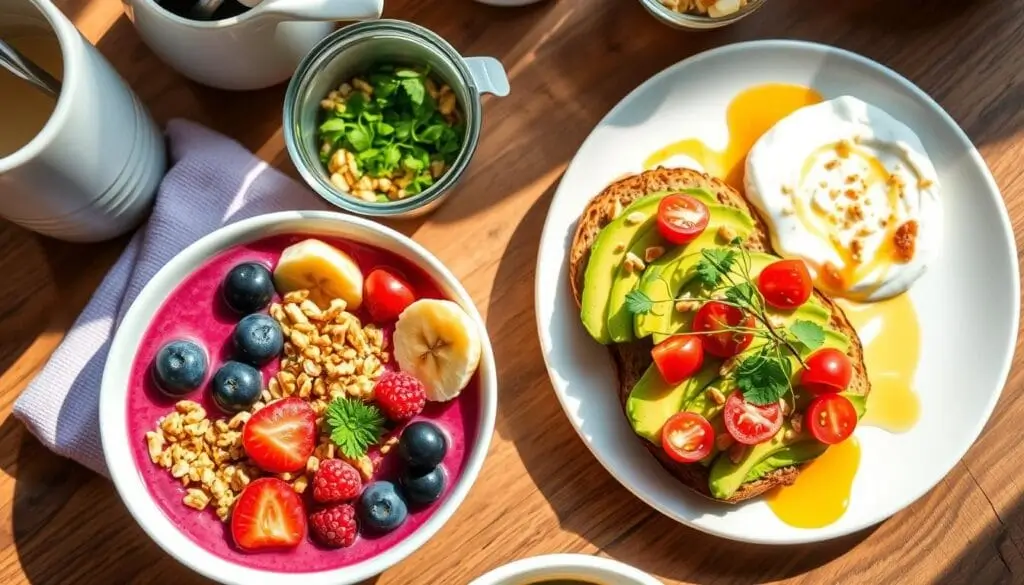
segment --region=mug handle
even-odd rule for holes
[[[490,94],[500,97],[506,97],[510,91],[510,84],[504,67],[498,60],[492,57],[468,57],[464,59],[472,79],[480,94]]]
[[[281,20],[334,22],[335,21],[359,21],[380,19],[383,11],[384,0],[264,0],[256,7],[262,16],[276,17]]]

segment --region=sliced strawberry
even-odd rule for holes
[[[316,416],[309,404],[297,397],[283,399],[268,405],[254,413],[244,427],[243,434],[243,446],[246,453],[253,463],[266,472],[275,473],[292,472],[304,468],[315,447],[316,433]]]
[[[262,478],[253,481],[244,489],[236,501],[231,517],[231,534],[237,546],[246,551],[277,548],[289,548],[297,546],[302,540],[307,531],[305,511],[300,497],[288,483],[276,478]]]

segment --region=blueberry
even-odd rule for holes
[[[234,361],[228,361],[223,364],[214,375],[212,382],[212,396],[217,405],[226,412],[231,413],[242,411],[247,409],[260,398],[262,387],[262,376],[260,372],[250,365]]]
[[[423,472],[413,468],[407,468],[402,474],[400,480],[405,495],[412,504],[426,505],[435,502],[441,495],[445,486],[445,473],[439,465],[428,471]]]
[[[379,481],[370,484],[365,488],[360,496],[356,506],[360,521],[360,525],[370,532],[380,534],[390,532],[399,526],[405,521],[407,514],[407,506],[396,490],[393,483],[385,481]]]
[[[174,340],[161,347],[154,360],[153,367],[154,376],[158,387],[164,392],[173,396],[181,396],[199,388],[206,376],[208,368],[207,354],[203,348],[194,342],[185,340]]]
[[[237,265],[230,270],[226,276],[222,287],[222,295],[228,307],[241,314],[248,314],[262,310],[268,306],[274,293],[274,288],[272,275],[269,269],[263,265],[255,262],[245,262]]]
[[[421,470],[428,470],[432,469],[442,462],[447,452],[447,445],[445,437],[439,428],[432,423],[419,421],[408,425],[402,432],[398,446],[398,453],[408,466]]]
[[[244,317],[235,327],[232,336],[235,349],[235,355],[237,359],[254,366],[262,366],[281,354],[283,347],[283,334],[280,326],[276,320],[265,314],[257,313]]]

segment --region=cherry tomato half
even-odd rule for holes
[[[660,232],[665,239],[674,244],[686,244],[698,237],[705,229],[708,223],[710,215],[708,208],[704,203],[693,197],[679,194],[671,194],[662,199],[659,205],[657,216],[657,224]]]
[[[765,267],[759,275],[757,281],[757,287],[768,305],[779,309],[788,310],[794,309],[805,303],[811,297],[812,287],[812,279],[805,263],[797,258],[777,261]]]
[[[815,439],[826,444],[837,444],[848,438],[854,431],[858,422],[857,412],[850,400],[840,394],[824,394],[815,398],[810,405],[805,416],[804,425]]]
[[[680,412],[669,418],[662,429],[662,445],[664,450],[673,460],[684,463],[690,463],[698,461],[706,457],[711,453],[714,443],[714,432],[709,422],[699,414],[688,412]]]
[[[850,359],[842,352],[833,348],[823,348],[814,352],[805,360],[806,368],[801,372],[800,384],[815,394],[837,393],[843,391],[850,383],[852,376],[852,365]]]
[[[699,336],[695,335],[684,334],[670,337],[657,345],[652,349],[652,358],[665,382],[672,385],[678,384],[696,373],[702,366],[704,357],[703,344]]]
[[[782,413],[778,402],[767,405],[755,405],[745,400],[739,391],[734,391],[727,399],[723,411],[726,430],[737,442],[747,445],[754,445],[772,439],[782,426]]]
[[[720,330],[736,327],[754,328],[754,319],[752,315],[745,313],[736,307],[717,301],[710,301],[703,304],[694,317],[692,328],[693,332],[698,333],[710,331],[720,331],[720,332],[701,335],[704,349],[708,353],[719,358],[728,358],[741,352],[749,346],[753,337],[750,333],[727,331]]]
[[[374,321],[386,322],[395,320],[416,298],[412,288],[405,280],[385,269],[378,268],[371,271],[364,280],[364,298],[369,312]]]

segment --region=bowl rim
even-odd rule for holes
[[[358,23],[338,29],[322,39],[303,57],[287,86],[283,103],[283,122],[284,142],[290,158],[305,183],[322,199],[334,206],[367,217],[401,217],[431,206],[443,200],[459,182],[468,169],[478,147],[482,130],[483,107],[479,89],[463,55],[437,33],[411,22],[394,19],[380,19]],[[338,192],[319,176],[323,170],[307,160],[298,132],[301,104],[298,96],[319,74],[318,65],[335,58],[351,48],[353,42],[372,42],[380,34],[389,34],[406,42],[426,44],[446,59],[458,75],[458,81],[466,93],[466,100],[459,99],[465,118],[466,126],[463,144],[454,162],[435,183],[417,195],[391,202],[366,202]]]
[[[833,540],[878,525],[918,501],[942,482],[975,444],[992,417],[993,411],[1005,389],[1016,352],[1021,314],[1021,281],[1018,261],[1010,264],[1013,307],[1012,322],[1019,324],[1009,334],[997,373],[998,387],[986,400],[983,415],[970,430],[971,440],[965,443],[942,474],[932,485],[908,494],[891,513],[869,517],[841,530],[805,529],[799,536],[763,538],[743,536],[698,524],[691,518],[684,518],[661,500],[636,485],[586,438],[572,413],[572,405],[565,395],[564,386],[556,380],[556,372],[551,354],[553,340],[545,332],[550,326],[544,322],[544,285],[538,276],[534,282],[535,322],[549,380],[566,416],[580,439],[599,463],[624,487],[644,503],[677,523],[723,539],[754,544],[779,546],[802,545]],[[1014,233],[1005,202],[989,167],[965,131],[939,103],[911,80],[891,68],[864,55],[832,45],[810,41],[786,39],[758,39],[723,45],[697,53],[672,64],[644,80],[612,107],[604,117],[596,123],[571,160],[559,185],[559,191],[566,185],[565,178],[578,160],[574,157],[594,139],[595,130],[628,105],[643,88],[659,79],[673,75],[703,60],[755,50],[797,50],[837,57],[862,67],[884,77],[891,83],[908,92],[934,115],[938,116],[964,147],[971,164],[978,172],[986,187],[985,195],[991,198],[999,216],[998,230],[1008,235],[1008,255],[1020,259],[1015,246]],[[546,241],[563,236],[564,220],[549,211],[543,227],[534,275],[542,274],[546,263],[544,251]],[[557,190],[550,205],[553,210],[561,193]],[[657,473],[667,473],[659,465]]]
[[[734,23],[751,14],[763,6],[768,0],[749,0],[748,4],[735,12],[724,16],[714,17],[705,15],[677,12],[666,7],[658,0],[638,0],[656,19],[673,26],[694,30],[701,30],[718,28]]]
[[[608,579],[607,584],[624,585],[664,585],[661,581],[639,569],[614,559],[593,555],[578,553],[559,553],[522,558],[500,566],[474,579],[468,585],[500,585],[508,579],[525,577],[533,580],[540,579],[557,578],[559,575],[537,575],[536,572],[585,571],[589,573],[585,578],[599,578]]]
[[[99,409],[100,433],[106,464],[118,494],[132,516],[153,541],[178,561],[207,577],[223,583],[244,585],[277,584],[283,579],[300,579],[308,585],[340,585],[356,583],[383,572],[417,550],[438,532],[460,506],[477,478],[485,460],[494,431],[497,405],[497,378],[493,350],[482,318],[468,293],[457,278],[429,251],[403,234],[371,221],[331,211],[285,211],[255,216],[218,229],[194,242],[177,254],[155,274],[135,299],[121,321],[113,338],[102,378]],[[166,292],[178,285],[200,265],[230,247],[277,234],[302,231],[307,223],[311,234],[332,235],[366,243],[368,236],[380,236],[389,243],[387,249],[402,256],[422,269],[436,281],[449,298],[462,305],[480,329],[483,347],[479,369],[481,398],[479,429],[464,470],[448,497],[420,527],[386,551],[352,565],[331,570],[305,573],[281,573],[242,566],[212,553],[194,542],[169,520],[155,503],[135,463],[125,414],[128,378],[133,364],[138,339],[144,335],[154,314],[167,298]]]

